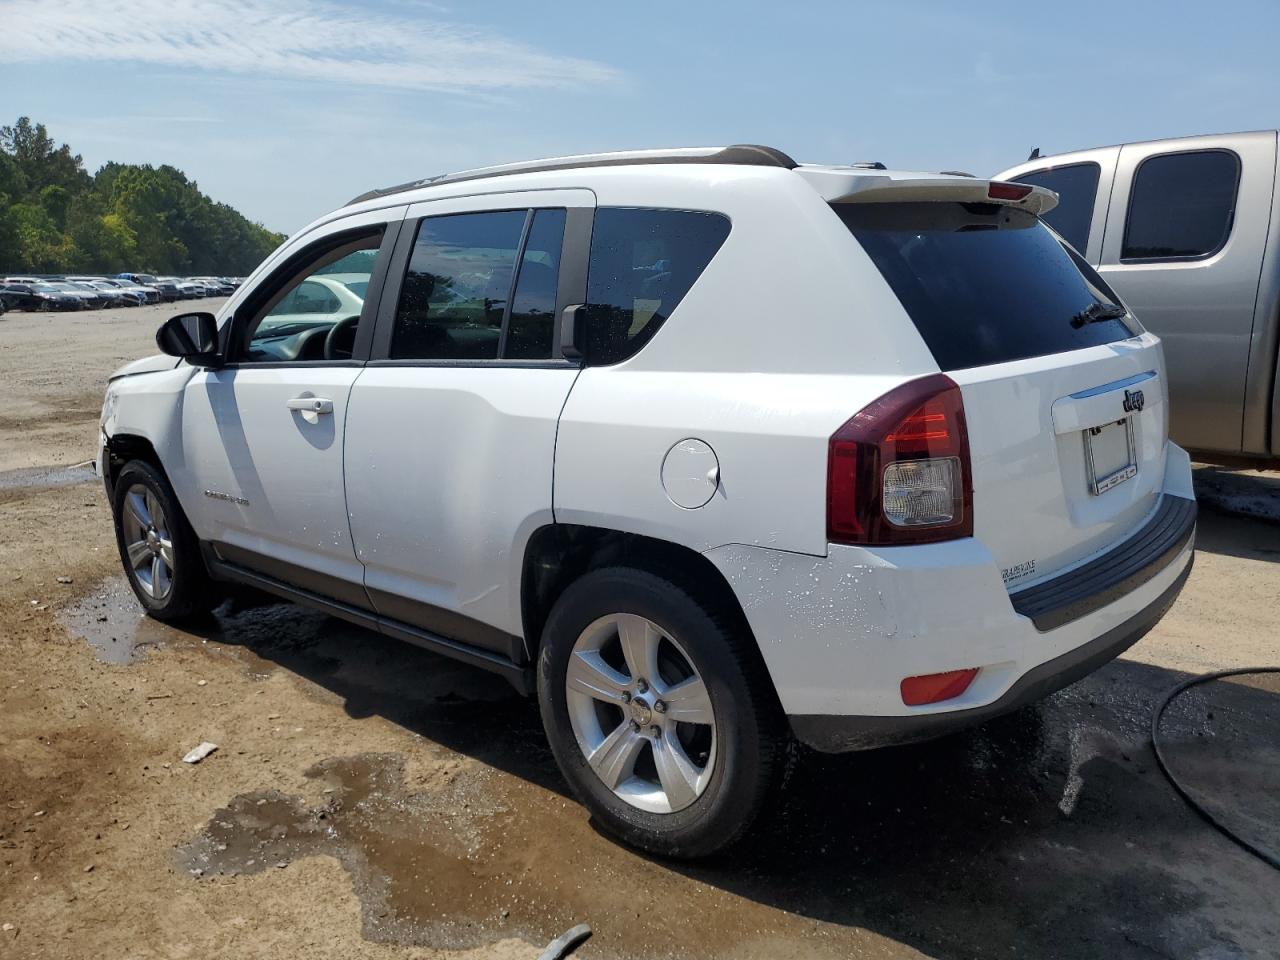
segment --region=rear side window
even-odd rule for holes
[[[597,209],[593,226],[588,273],[584,354],[590,363],[613,364],[634,355],[658,330],[706,268],[730,232],[730,221],[722,214],[690,211],[606,207]]]
[[[1239,157],[1230,151],[1211,150],[1154,156],[1143,161],[1135,172],[1121,253],[1121,260],[1151,260],[1197,258],[1212,255],[1225,245],[1233,223],[1240,169]]]
[[[997,204],[930,202],[836,204],[833,208],[866,251],[902,303],[942,370],[955,370],[1063,352],[1126,339],[1135,334],[1122,320],[1084,321],[1092,304],[1115,302],[1103,282],[1083,261],[1070,256],[1066,248],[1030,213]]]
[[[527,213],[524,209],[423,218],[420,224],[401,291],[390,353],[392,359],[492,360],[498,358],[501,333]]]
[[[1085,253],[1089,238],[1100,171],[1099,164],[1089,162],[1058,167],[1026,174],[1016,178],[1016,182],[1041,186],[1059,194],[1059,204],[1041,218],[1052,227],[1080,252]]]

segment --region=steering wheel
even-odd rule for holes
[[[334,324],[326,335],[323,348],[323,355],[325,360],[337,360],[348,359],[352,358],[356,331],[356,327],[360,319],[359,315],[346,317]]]

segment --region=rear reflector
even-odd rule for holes
[[[993,200],[1016,201],[1023,199],[1031,193],[1033,187],[1028,185],[994,181],[989,184],[988,191],[988,197]]]
[[[900,684],[901,697],[904,704],[910,706],[929,704],[945,701],[959,696],[967,690],[978,673],[978,667],[935,674],[917,676],[904,679]]]

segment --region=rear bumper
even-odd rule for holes
[[[1010,594],[1001,579],[999,563],[976,537],[927,545],[874,548],[831,545],[825,558],[744,545],[729,545],[707,552],[736,594],[754,634],[782,706],[799,738],[822,750],[852,750],[931,737],[1003,713],[1072,682],[1133,644],[1160,619],[1184,583],[1194,556],[1195,505],[1192,499],[1189,457],[1170,444],[1161,500],[1141,529],[1110,550],[1045,583]],[[910,706],[902,702],[900,686],[904,678],[974,668],[978,675],[961,695],[940,703]]]
[[[1028,671],[1003,695],[989,704],[962,710],[907,716],[878,717],[874,716],[801,715],[789,717],[793,731],[799,740],[822,752],[844,752],[927,740],[989,720],[1041,699],[1082,678],[1118,656],[1142,638],[1164,615],[1175,601],[1192,569],[1190,559],[1171,585],[1144,610],[1097,638]]]

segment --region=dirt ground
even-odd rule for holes
[[[1121,659],[1040,705],[931,744],[845,757],[802,756],[782,810],[730,857],[696,866],[666,864],[631,853],[598,834],[558,778],[532,706],[495,678],[287,604],[225,609],[204,628],[179,632],[142,619],[120,576],[104,494],[84,470],[64,470],[91,458],[104,378],[118,363],[150,352],[164,307],[53,316],[9,313],[0,331],[0,957],[530,958],[567,927],[585,920],[597,934],[577,955],[585,958],[1280,957],[1280,875],[1225,840],[1187,809],[1159,774],[1148,741],[1152,704],[1186,675],[1231,666],[1280,665],[1280,525],[1213,507],[1280,502],[1280,475],[1199,470],[1198,485],[1211,495],[1201,514],[1196,569],[1165,621]],[[1202,687],[1174,702],[1164,724],[1171,764],[1192,790],[1238,830],[1280,851],[1280,682],[1261,675]],[[204,739],[219,749],[194,767],[180,758]]]

